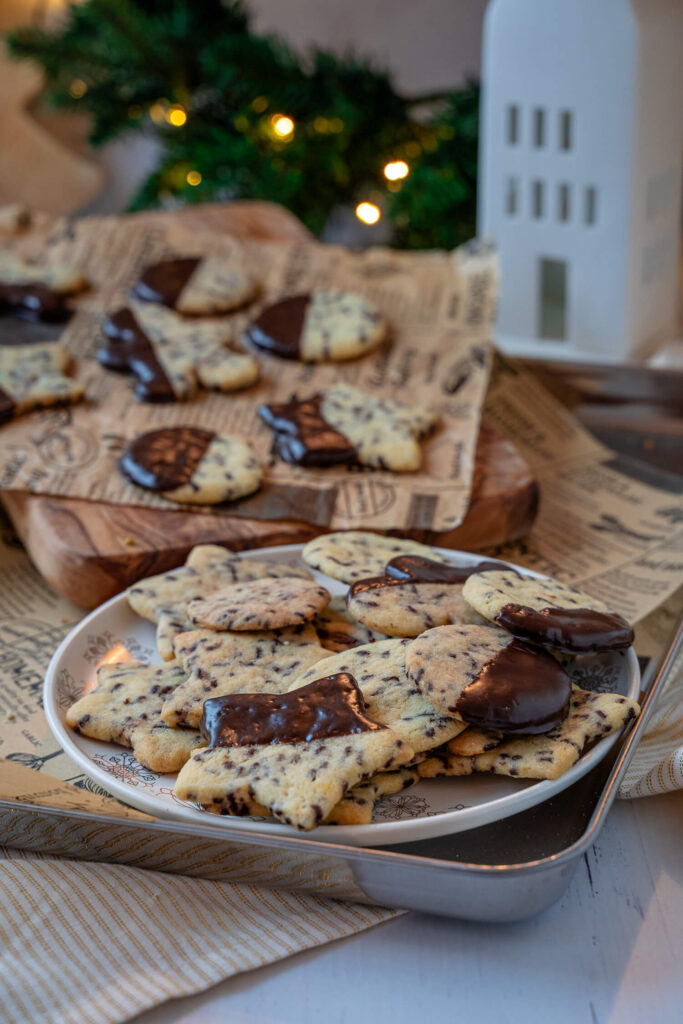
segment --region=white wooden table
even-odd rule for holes
[[[595,846],[581,864],[567,892],[556,905],[537,918],[515,924],[498,926],[464,923],[413,913],[363,933],[223,982],[207,993],[169,1003],[135,1018],[135,1024],[333,1024],[392,1024],[460,1021],[477,1024],[683,1024],[683,791],[665,796],[616,803]]]

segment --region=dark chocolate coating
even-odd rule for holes
[[[122,473],[134,483],[154,491],[171,491],[189,482],[212,441],[216,436],[214,432],[188,426],[162,428],[148,432],[138,437],[126,450],[121,458],[119,465]]]
[[[484,561],[471,566],[456,566],[449,563],[438,562],[419,555],[409,554],[395,557],[386,566],[385,571],[387,576],[401,581],[450,583],[457,584],[463,584],[472,574],[493,570],[500,570],[501,565],[497,563]]]
[[[0,425],[5,423],[13,418],[16,404],[11,395],[4,389],[0,386]]]
[[[456,711],[469,724],[500,731],[508,735],[544,733],[561,723],[568,713],[572,680],[556,659],[541,648],[514,639],[483,667],[475,680],[467,686],[451,710]]]
[[[305,314],[310,301],[310,295],[306,294],[284,299],[270,306],[266,307],[247,329],[246,338],[256,348],[273,355],[288,359],[298,359],[300,355],[300,344]]]
[[[274,431],[279,455],[284,461],[310,467],[324,467],[356,461],[357,451],[344,435],[328,424],[322,417],[320,410],[323,397],[320,393],[306,400],[299,401],[295,399],[286,404],[264,405],[259,408],[259,415]]]
[[[103,325],[103,331],[108,343],[97,351],[97,359],[105,367],[116,371],[133,373],[137,379],[135,390],[136,397],[143,401],[156,402],[169,402],[177,400],[171,383],[164,369],[157,358],[152,343],[130,310],[123,308],[108,316]]]
[[[347,673],[339,673],[315,681],[296,690],[283,694],[251,693],[222,696],[205,701],[200,724],[201,734],[210,747],[222,746],[231,747],[303,742],[382,729],[386,728],[366,717],[363,696],[353,677]]]
[[[591,653],[625,649],[633,643],[634,633],[628,622],[617,613],[604,613],[584,608],[546,608],[539,611],[526,606],[511,603],[504,606],[496,616],[495,621],[515,636],[568,653]]]
[[[66,321],[70,317],[72,312],[68,307],[64,296],[45,285],[35,282],[11,284],[7,283],[0,283],[0,314],[8,313],[25,319],[57,323]]]
[[[200,258],[186,258],[163,261],[146,267],[131,291],[133,296],[139,300],[161,304],[174,309],[180,294],[200,262]]]
[[[402,555],[394,558],[385,567],[386,575],[358,580],[353,583],[347,592],[347,601],[356,594],[411,583],[424,583],[463,584],[469,576],[479,572],[500,568],[499,563],[483,562],[470,566],[456,566],[446,563],[442,563],[416,555]]]

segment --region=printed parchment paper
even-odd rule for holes
[[[645,617],[683,585],[683,478],[614,452],[599,442],[529,372],[498,356],[485,405],[486,418],[515,443],[531,467],[539,483],[541,497],[539,513],[529,536],[495,551],[497,555],[582,588],[634,623]]]
[[[25,416],[4,426],[0,432],[0,487],[150,507],[178,507],[125,481],[115,467],[124,444],[144,431],[166,425],[187,424],[228,432],[249,440],[266,469],[261,492],[208,513],[268,519],[288,518],[336,528],[419,529],[448,530],[461,522],[468,504],[481,407],[488,380],[490,357],[489,339],[497,296],[497,261],[489,247],[472,242],[453,253],[405,254],[382,249],[359,253],[313,243],[246,242],[178,227],[169,216],[89,219],[56,227],[44,251],[45,260],[79,266],[92,285],[62,337],[76,361],[78,377],[87,385],[87,404]],[[261,284],[261,297],[248,310],[225,318],[237,341],[244,327],[265,303],[319,286],[353,290],[373,300],[388,319],[392,336],[379,350],[354,362],[309,365],[259,355],[262,377],[258,386],[227,395],[204,391],[191,403],[153,405],[136,402],[131,379],[103,370],[93,357],[102,340],[101,325],[104,313],[120,308],[143,266],[164,258],[220,253],[244,266]],[[308,397],[332,382],[353,382],[373,395],[424,405],[441,415],[442,425],[424,445],[423,468],[416,474],[401,474],[346,467],[318,470],[289,466],[272,455],[272,434],[256,414],[261,403]]]

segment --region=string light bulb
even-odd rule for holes
[[[388,162],[384,167],[383,172],[386,179],[393,182],[401,180],[407,177],[410,169],[408,164],[402,160]]]
[[[277,138],[283,140],[288,140],[294,135],[295,124],[292,118],[282,114],[274,114],[270,119],[271,126],[274,133]]]
[[[365,201],[358,204],[355,209],[356,217],[362,222],[368,225],[376,224],[381,219],[381,212],[378,206],[370,202]]]
[[[191,186],[198,186],[202,180],[202,176],[200,172],[196,170],[192,170],[187,173],[186,178],[187,183]]]
[[[149,115],[153,122],[159,124],[165,119],[167,108],[167,103],[161,100],[158,100],[151,105],[149,109]]]
[[[175,127],[181,127],[187,122],[187,113],[181,105],[176,104],[168,110],[165,116],[168,123]]]
[[[83,97],[87,91],[88,87],[84,80],[76,78],[70,83],[69,92],[72,98],[79,99]]]

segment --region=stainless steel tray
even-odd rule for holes
[[[544,910],[563,894],[581,858],[599,834],[633,752],[646,727],[651,711],[683,640],[683,625],[679,627],[655,671],[646,673],[641,715],[625,733],[620,746],[574,786],[536,807],[500,822],[455,835],[378,849],[345,847],[303,839],[240,832],[225,826],[199,826],[160,820],[151,823],[0,801],[0,842],[4,845],[73,858],[114,862],[205,878],[319,893],[328,897],[389,906],[478,921],[497,922],[519,920]]]

